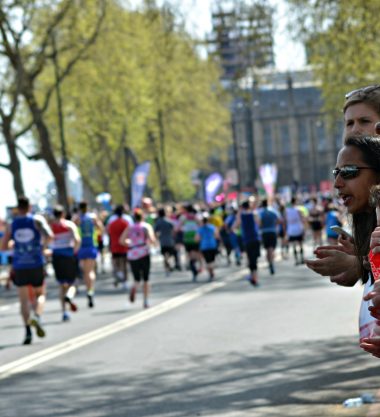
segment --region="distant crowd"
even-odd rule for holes
[[[264,250],[270,274],[276,274],[275,251],[279,241],[281,257],[288,258],[290,248],[293,253],[295,266],[304,263],[304,245],[305,231],[309,230],[316,246],[324,242],[336,243],[339,235],[329,228],[334,225],[343,226],[343,215],[331,197],[306,196],[304,201],[295,197],[285,204],[278,198],[270,204],[267,199],[252,196],[240,203],[207,205],[203,204],[169,204],[156,207],[150,198],[144,198],[141,207],[130,211],[127,205],[116,205],[111,213],[104,210],[91,210],[85,201],[79,203],[77,208],[71,213],[65,213],[63,207],[57,206],[48,214],[31,214],[29,200],[25,197],[19,197],[17,208],[5,231],[2,241],[2,250],[8,252],[11,264],[7,285],[10,289],[14,283],[18,290],[25,329],[24,344],[32,343],[32,327],[36,329],[37,336],[44,337],[46,333],[41,318],[46,298],[45,279],[47,262],[51,262],[60,290],[60,299],[63,321],[69,321],[72,313],[78,310],[75,296],[79,277],[86,286],[87,303],[89,308],[94,308],[96,277],[98,271],[104,272],[105,255],[112,259],[112,271],[115,288],[120,285],[127,291],[130,302],[134,302],[141,284],[144,309],[149,307],[151,255],[159,250],[162,257],[165,274],[169,276],[174,271],[189,271],[191,280],[195,283],[204,272],[210,282],[215,279],[215,259],[223,254],[227,265],[234,264],[250,270],[246,280],[254,287],[259,286],[258,261],[260,252]],[[133,282],[128,278],[131,273],[133,277]]]

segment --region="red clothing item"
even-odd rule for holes
[[[128,249],[127,247],[120,244],[119,239],[124,230],[130,225],[126,220],[121,217],[118,217],[110,223],[107,227],[110,239],[110,247],[111,253],[115,253],[120,254],[127,253]]]

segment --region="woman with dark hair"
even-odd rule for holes
[[[348,246],[346,256],[353,257],[357,261],[351,264],[356,266],[354,272],[357,277],[361,277],[365,285],[364,291],[366,295],[372,290],[374,281],[371,269],[367,259],[370,249],[371,234],[377,225],[376,209],[370,202],[370,193],[374,186],[380,184],[380,137],[362,136],[354,136],[346,139],[345,144],[338,154],[336,168],[332,171],[335,179],[334,184],[345,207],[352,226],[354,252],[350,253]],[[360,333],[361,347],[376,356],[380,355],[380,348],[378,353],[370,338],[376,330],[376,319],[369,314],[371,307],[371,301],[364,301],[360,313]]]
[[[343,141],[354,135],[372,135],[376,133],[380,133],[379,125],[380,119],[380,85],[371,85],[351,91],[345,95],[345,101],[343,109],[344,119],[344,124]],[[353,286],[358,281],[360,277],[357,273],[358,268],[356,264],[356,259],[349,256],[346,252],[353,249],[348,240],[341,236],[337,245],[321,246],[315,250],[318,259],[306,261],[308,267],[323,276],[330,276],[330,281],[343,286]]]

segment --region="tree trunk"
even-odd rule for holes
[[[25,194],[21,172],[21,166],[17,151],[16,145],[16,141],[12,134],[11,129],[11,122],[9,118],[3,118],[3,135],[5,139],[6,144],[10,160],[8,167],[13,177],[13,186],[17,199],[17,197]]]
[[[25,98],[32,116],[35,126],[37,130],[40,144],[42,157],[46,162],[54,178],[58,193],[58,202],[64,206],[66,210],[70,210],[66,186],[64,171],[57,161],[54,154],[48,129],[43,119],[42,112],[37,103],[33,93],[33,87],[25,84],[22,92]]]
[[[168,186],[167,175],[166,147],[165,144],[165,134],[164,127],[163,114],[161,110],[159,110],[158,113],[159,138],[160,142],[159,147],[160,148],[161,162],[160,182],[161,190],[161,198],[163,202],[167,201],[172,198],[172,194],[170,191]]]

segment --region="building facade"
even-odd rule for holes
[[[338,121],[331,126],[322,109],[323,104],[320,90],[312,78],[312,74],[310,70],[299,72],[290,73],[268,72],[261,76],[260,82],[256,82],[250,92],[248,100],[235,99],[232,108],[232,122],[234,145],[233,159],[230,160],[230,165],[235,167],[240,175],[240,188],[245,189],[253,189],[257,185],[258,169],[263,163],[275,163],[278,169],[278,187],[298,184],[312,190],[318,190],[325,181],[332,180],[331,171],[335,165],[337,153],[342,143],[342,121]]]

